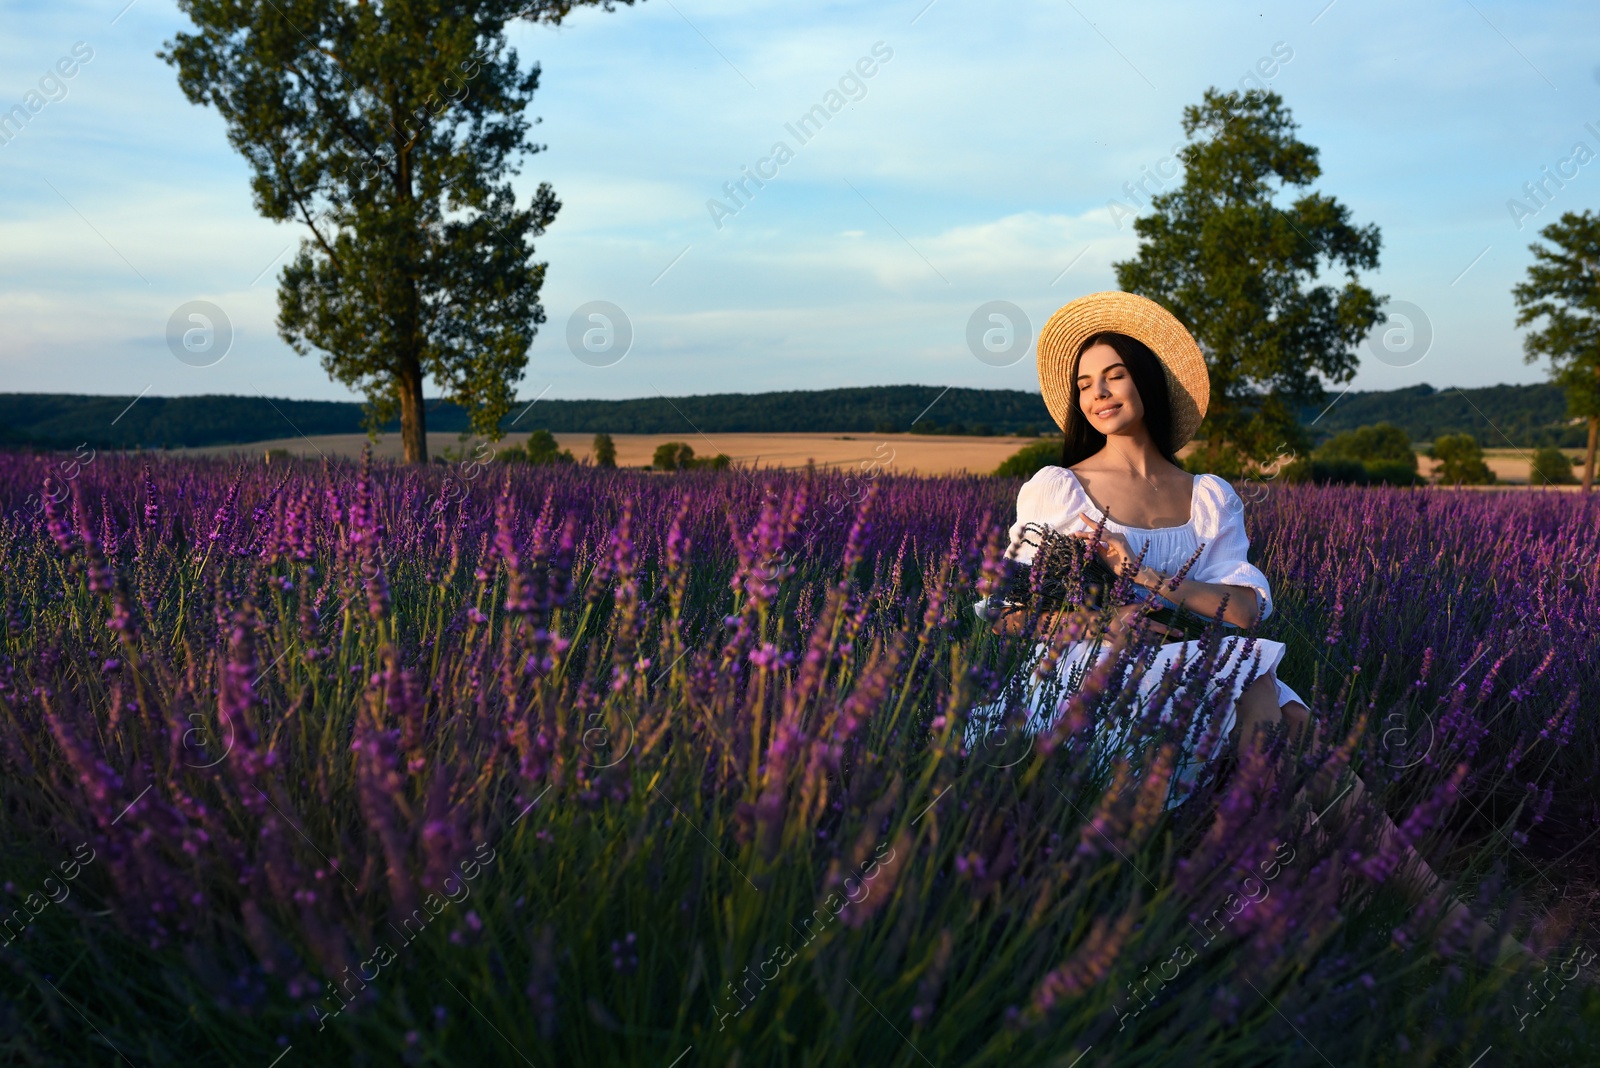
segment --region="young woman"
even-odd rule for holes
[[[1209,377],[1200,348],[1178,320],[1154,301],[1128,293],[1111,292],[1082,297],[1059,310],[1040,333],[1038,363],[1043,399],[1065,436],[1061,465],[1042,468],[1019,492],[1010,556],[1026,564],[1033,548],[1019,539],[1025,524],[1039,524],[1087,541],[1101,561],[1119,575],[1140,563],[1133,583],[1142,600],[1157,595],[1208,618],[1222,608],[1224,621],[1246,630],[1272,614],[1271,588],[1264,574],[1248,561],[1242,502],[1227,481],[1210,474],[1191,476],[1176,464],[1176,452],[1195,435],[1209,401]],[[1204,683],[1208,698],[1225,684],[1220,724],[1194,723],[1173,778],[1185,786],[1229,745],[1249,745],[1256,728],[1286,722],[1296,742],[1311,722],[1307,704],[1275,674],[1286,648],[1278,642],[1227,634],[1216,655],[1217,670]],[[1085,672],[1127,645],[1140,602],[1117,609],[1106,633],[1070,642],[1049,679],[1031,679],[1026,730],[1047,729],[1061,712],[1060,696],[1075,689]],[[1148,655],[1138,687],[1141,700],[1151,698],[1167,669],[1183,670],[1201,659],[1201,642],[1171,641]],[[1438,879],[1382,814],[1379,834],[1400,852],[1402,878],[1422,894],[1434,895]],[[979,748],[1005,711],[1005,699],[972,712],[968,748]],[[1354,775],[1339,812],[1347,816],[1366,794]],[[1036,633],[1047,639],[1065,625],[1067,612],[1041,620]],[[998,633],[1016,633],[1026,613],[1015,613],[993,623]],[[1115,745],[1115,726],[1096,723],[1097,738]],[[1181,582],[1172,578],[1198,551],[1198,555]],[[1035,663],[1050,646],[1045,639],[1035,649]],[[1503,954],[1524,949],[1508,938]],[[1104,533],[1096,544],[1094,530],[1104,518]],[[1174,790],[1174,805],[1186,791]]]
[[[1061,466],[1044,467],[1019,491],[1016,522],[1011,528],[1014,560],[1031,562],[1032,546],[1018,541],[1025,524],[1039,524],[1088,541],[1104,516],[1104,537],[1095,554],[1118,574],[1144,553],[1133,583],[1142,601],[1156,595],[1210,618],[1227,598],[1223,621],[1245,629],[1272,614],[1270,583],[1248,559],[1242,502],[1227,481],[1211,474],[1192,476],[1176,464],[1176,453],[1197,431],[1209,399],[1209,374],[1198,346],[1180,322],[1153,301],[1114,291],[1081,298],[1058,311],[1042,331],[1037,351],[1044,402],[1066,435]],[[1206,736],[1197,722],[1176,778],[1186,784],[1245,729],[1287,718],[1297,730],[1310,720],[1304,701],[1275,675],[1286,648],[1280,642],[1225,636],[1208,693],[1232,675],[1221,724]],[[1070,644],[1057,675],[1074,679],[1124,647],[1139,603],[1118,609],[1106,635]],[[1196,664],[1200,642],[1172,642],[1159,647],[1140,682],[1141,696],[1150,696],[1167,670]],[[1055,713],[1052,687],[1035,688],[1029,730],[1047,728]],[[1174,589],[1171,579],[1198,550],[1200,556]],[[1020,613],[999,623],[1000,630],[1017,630]],[[1041,634],[1054,629],[1057,619],[1048,619]],[[978,710],[992,720],[1000,708]]]

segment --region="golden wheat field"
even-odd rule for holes
[[[770,468],[802,468],[812,461],[819,467],[844,468],[877,461],[891,471],[930,475],[962,472],[987,473],[1031,440],[1026,438],[882,434],[845,435],[822,433],[720,433],[705,435],[688,434],[613,435],[619,466],[648,466],[656,447],[667,441],[687,441],[698,458],[724,453],[737,465]],[[283,450],[295,456],[357,456],[368,439],[361,434],[286,438],[249,444],[190,450],[201,455],[241,454],[262,457],[270,450]],[[474,439],[463,443],[455,434],[428,434],[430,454],[439,457],[448,448],[452,454],[471,455],[478,444]],[[578,460],[592,457],[593,435],[557,433],[556,440]],[[374,444],[374,456],[399,459],[402,455],[399,435],[386,435]],[[528,434],[508,434],[496,447],[521,446]]]
[[[886,470],[927,475],[991,472],[1005,459],[1036,438],[884,434],[778,433],[721,433],[705,434],[613,434],[619,466],[648,466],[656,447],[667,441],[686,441],[700,457],[724,453],[740,466],[792,469],[814,462],[818,467],[843,468],[879,461]],[[309,458],[357,457],[369,439],[359,433],[275,439],[242,445],[218,446],[183,451],[196,455],[237,455],[261,458],[274,451]],[[1484,449],[1485,460],[1503,485],[1528,485],[1531,450]],[[429,433],[430,456],[471,456],[476,449],[520,447],[529,436],[525,433],[510,433],[495,446],[485,446],[476,439],[463,440],[451,433]],[[593,434],[557,433],[556,440],[578,460],[592,459]],[[399,459],[402,454],[399,435],[385,435],[372,445],[376,457]],[[1419,453],[1419,472],[1430,477],[1437,464]],[[1567,449],[1568,456],[1580,456],[1582,450]],[[1186,446],[1178,455],[1187,455],[1193,446]],[[1571,486],[1543,487],[1570,491]]]

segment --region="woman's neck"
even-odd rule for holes
[[[1170,469],[1172,465],[1156,447],[1143,425],[1134,428],[1132,433],[1107,435],[1105,447],[1094,457],[1100,464],[1111,469],[1134,475],[1150,482],[1156,474]]]

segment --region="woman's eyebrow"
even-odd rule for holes
[[[1126,369],[1124,364],[1120,363],[1116,363],[1102,369],[1102,374],[1118,368]],[[1092,377],[1085,373],[1080,373],[1078,377],[1079,381]]]

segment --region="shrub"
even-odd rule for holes
[[[1429,447],[1428,456],[1439,461],[1439,466],[1435,473],[1435,479],[1440,485],[1493,484],[1497,478],[1483,460],[1481,449],[1471,434],[1462,434],[1441,436]]]
[[[724,470],[731,466],[731,458],[725,454],[720,453],[708,458],[696,458],[691,446],[684,442],[665,442],[658,446],[653,454],[652,469],[666,471],[678,471],[694,469],[705,469]]]
[[[1042,468],[1060,464],[1063,442],[1061,438],[1052,436],[1027,445],[1001,463],[995,472],[996,476],[1030,478]]]
[[[1329,459],[1325,460],[1302,458],[1286,466],[1279,477],[1287,484],[1311,483],[1320,485],[1333,484],[1366,485],[1371,480],[1367,466],[1358,461],[1349,459]]]
[[[1418,469],[1417,459],[1407,432],[1387,422],[1370,426],[1365,426],[1338,434],[1314,451],[1313,456],[1318,459],[1352,459],[1368,464],[1383,462],[1406,464],[1411,472]]]
[[[686,442],[669,441],[661,443],[654,451],[651,465],[655,470],[676,471],[688,467],[694,456],[692,447]]]
[[[522,449],[508,448],[501,453],[502,457],[510,462],[524,462],[537,465],[548,464],[568,464],[576,462],[570,451],[561,449],[554,435],[546,429],[539,429],[532,432]]]
[[[1574,484],[1578,481],[1573,472],[1573,465],[1579,462],[1577,457],[1570,458],[1558,448],[1547,446],[1537,450],[1530,464],[1530,483],[1537,485],[1550,484]]]
[[[1358,462],[1365,467],[1365,483],[1392,485],[1410,485],[1419,481],[1417,456],[1406,431],[1389,423],[1380,423],[1337,434],[1312,453],[1312,460],[1334,463]],[[1338,481],[1354,481],[1349,477],[1340,477]]]
[[[594,436],[593,447],[596,467],[616,468],[616,446],[611,436],[606,433],[599,433]]]
[[[1230,481],[1242,479],[1247,474],[1244,459],[1235,446],[1226,442],[1201,441],[1193,452],[1179,461],[1181,468],[1192,474],[1211,473]]]
[[[1410,464],[1399,460],[1382,460],[1363,464],[1369,484],[1404,486],[1417,484],[1423,481],[1417,472],[1415,455],[1413,453]]]

